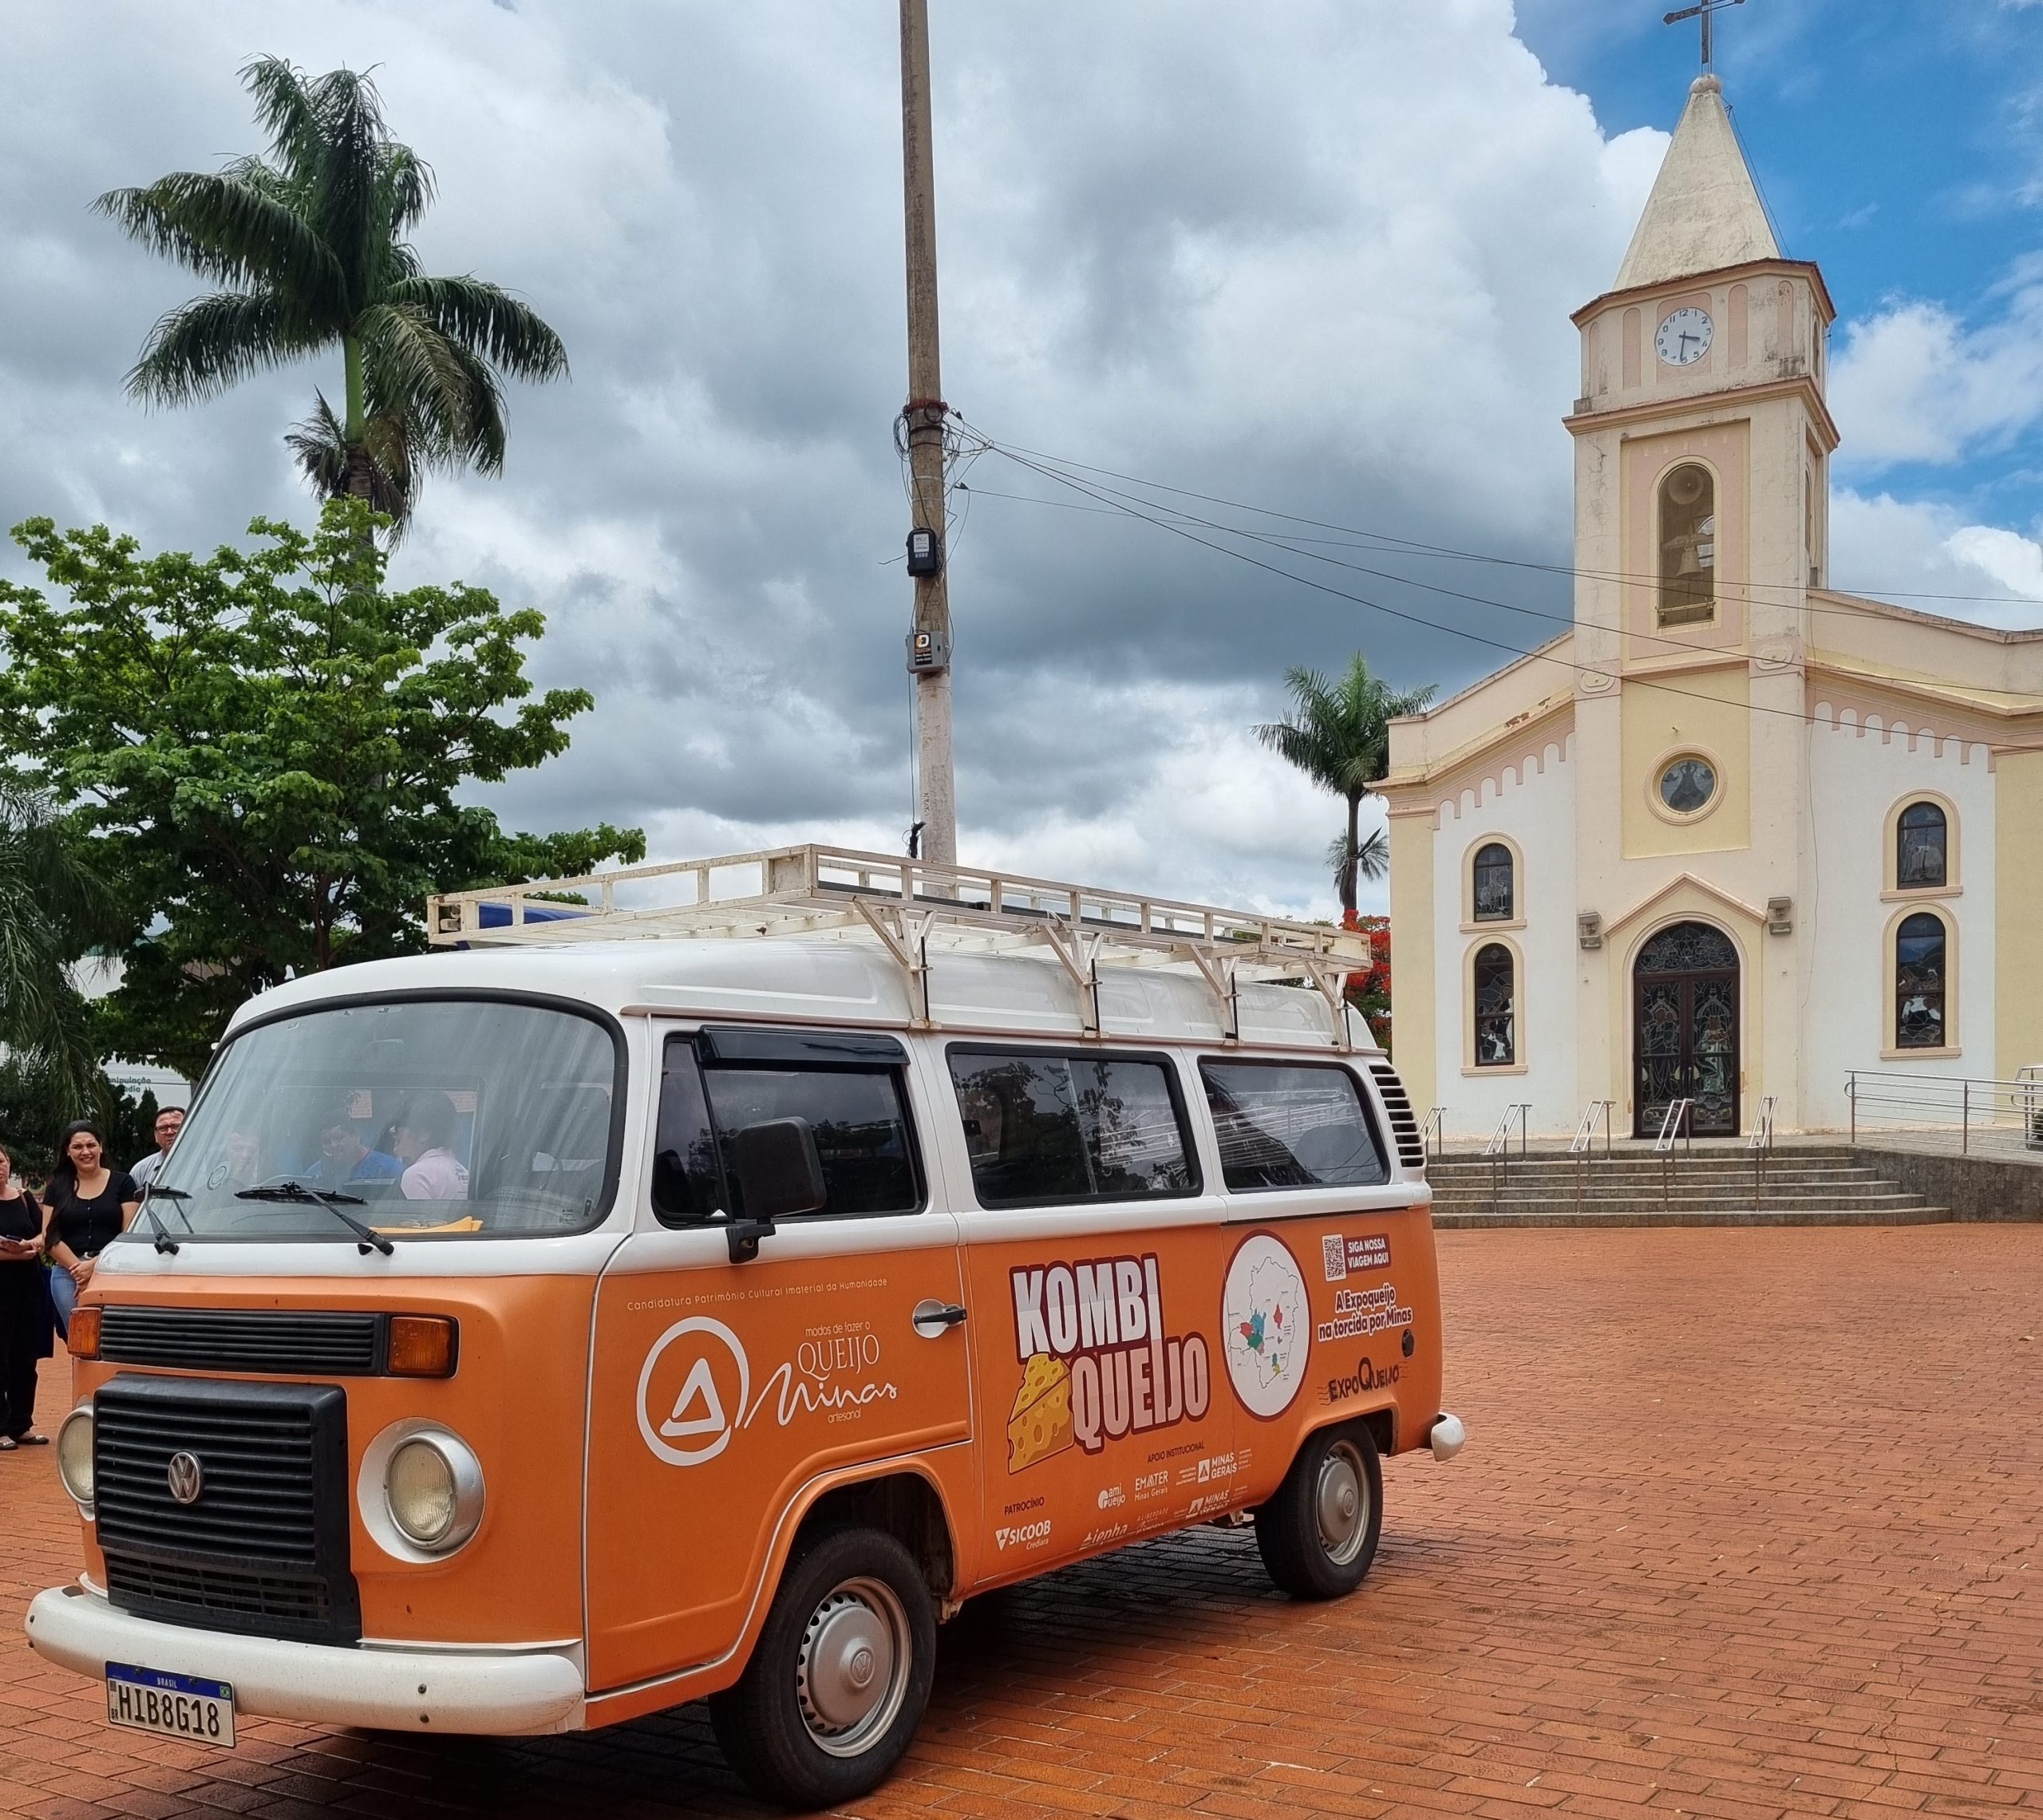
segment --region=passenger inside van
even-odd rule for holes
[[[407,1199],[466,1200],[468,1189],[468,1171],[452,1151],[458,1126],[456,1109],[450,1097],[441,1091],[413,1093],[405,1102],[392,1124],[390,1143],[397,1159],[405,1166],[399,1179],[402,1193]]]

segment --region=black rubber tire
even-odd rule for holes
[[[1302,1446],[1278,1490],[1255,1514],[1255,1534],[1259,1553],[1273,1582],[1287,1595],[1300,1600],[1322,1601],[1346,1596],[1361,1583],[1373,1561],[1379,1540],[1382,1512],[1382,1476],[1378,1451],[1366,1427],[1360,1423],[1318,1430]],[[1359,1532],[1331,1546],[1322,1530],[1319,1510],[1320,1486],[1331,1461],[1336,1471],[1344,1471],[1366,1497],[1368,1508],[1360,1514]]]
[[[891,1772],[912,1740],[927,1706],[935,1671],[936,1625],[934,1602],[921,1571],[905,1547],[892,1536],[874,1530],[847,1529],[824,1534],[789,1564],[745,1670],[737,1684],[708,1700],[713,1728],[726,1762],[752,1788],[765,1797],[801,1810],[832,1806],[870,1792]],[[889,1723],[854,1755],[835,1755],[820,1745],[804,1710],[797,1680],[806,1628],[832,1590],[858,1580],[878,1582],[892,1593],[905,1621],[906,1660],[899,1707]]]

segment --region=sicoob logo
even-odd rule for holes
[[[1270,1234],[1257,1234],[1243,1241],[1229,1266],[1223,1292],[1223,1348],[1231,1380],[1243,1406],[1259,1418],[1275,1417],[1287,1407],[1300,1387],[1310,1345],[1306,1284],[1297,1263],[1284,1244]]]

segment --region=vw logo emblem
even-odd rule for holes
[[[166,1476],[169,1494],[177,1505],[188,1506],[198,1502],[204,1488],[204,1477],[201,1461],[189,1451],[181,1451],[173,1455],[168,1461]]]

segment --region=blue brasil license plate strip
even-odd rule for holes
[[[109,1662],[105,1665],[109,1723],[156,1734],[227,1747],[235,1743],[233,1691],[229,1684],[128,1664]]]

